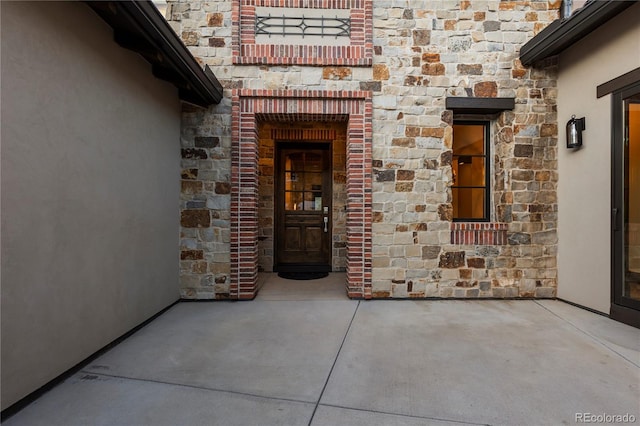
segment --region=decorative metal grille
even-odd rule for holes
[[[282,36],[309,36],[332,37],[350,37],[351,19],[347,18],[307,17],[303,16],[299,17],[288,17],[284,15],[277,17],[269,15],[270,16],[256,16],[255,35]]]

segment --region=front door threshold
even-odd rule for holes
[[[326,264],[318,264],[310,263],[306,264],[298,263],[282,264],[282,263],[275,266],[274,269],[275,272],[331,272],[331,266]]]

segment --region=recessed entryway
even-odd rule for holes
[[[283,274],[342,272],[346,270],[347,222],[346,154],[347,122],[263,122],[258,124],[259,147],[258,184],[258,266],[260,272],[277,272]]]
[[[324,221],[327,218],[327,234],[330,234],[331,271],[344,270],[347,278],[347,293],[352,298],[371,298],[372,265],[372,105],[370,92],[365,91],[248,90],[247,88],[233,91],[232,110],[233,108],[230,229],[230,299],[251,299],[257,294],[258,271],[273,269],[273,265],[280,263],[277,247],[269,246],[269,239],[276,241],[273,235],[263,233],[269,226],[276,232],[277,215],[274,206],[275,182],[274,165],[267,156],[275,157],[276,141],[333,143],[333,159],[335,159],[335,144],[339,138],[323,137],[322,132],[330,132],[331,127],[340,126],[343,134],[342,160],[344,165],[342,209],[336,208],[336,165],[334,160],[331,204],[326,216],[324,210],[328,200],[319,194],[317,204],[313,183],[308,192],[310,198],[301,200],[304,212],[308,202],[309,216],[316,215],[316,206],[320,207],[318,216],[322,218],[322,229],[324,235]],[[293,231],[290,233],[292,243],[297,241],[299,248],[308,234],[319,233],[312,223],[308,229],[298,225],[298,238]],[[271,135],[266,137],[274,143],[270,145],[265,142],[265,132],[273,123],[288,135],[278,135],[279,128],[271,128]],[[344,222],[343,241],[338,241],[336,217]],[[302,197],[307,197],[307,189],[302,189]],[[304,137],[305,130],[314,136]],[[288,220],[279,222],[288,225]]]

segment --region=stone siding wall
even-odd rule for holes
[[[183,115],[181,144],[182,166],[181,181],[181,205],[180,261],[181,297],[195,299],[228,298],[230,279],[230,187],[231,129],[231,116],[225,112],[228,108],[225,101],[208,111],[183,104]]]
[[[184,110],[181,262],[183,298],[224,298],[229,296],[229,223],[231,152],[231,96],[234,89],[371,91],[373,100],[372,193],[372,297],[554,297],[556,289],[557,209],[557,160],[556,76],[553,62],[542,70],[523,68],[518,59],[518,48],[558,16],[560,1],[454,1],[373,1],[373,66],[233,65],[234,1],[170,1],[167,13],[171,24],[201,63],[210,65],[225,87],[225,98],[221,104],[205,111],[188,108]],[[445,99],[455,97],[515,97],[515,109],[501,114],[491,122],[492,191],[490,224],[452,224],[451,191],[452,130],[453,112],[445,109]],[[262,195],[267,188],[260,184]]]

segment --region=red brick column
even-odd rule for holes
[[[352,115],[349,120],[348,135],[348,140],[357,142],[347,144],[347,211],[347,276],[349,297],[363,298],[365,293],[364,288],[366,233],[365,212],[365,194],[363,190],[365,176],[364,163],[364,139],[362,122],[363,115]]]
[[[372,271],[371,259],[372,243],[371,225],[372,221],[371,205],[372,201],[371,185],[372,173],[371,163],[372,155],[371,149],[372,137],[370,119],[367,127],[366,110],[359,114],[353,114],[349,116],[347,151],[347,195],[348,199],[347,228],[347,276],[349,297],[370,299],[372,295],[371,287]],[[371,108],[370,104],[365,103],[365,108]]]
[[[230,252],[231,272],[230,299],[253,299],[257,291],[258,253],[258,216],[257,212],[258,196],[258,139],[255,114],[249,111],[241,110],[241,99],[235,94],[232,100],[232,137],[234,142],[232,148],[231,175],[231,237]]]

